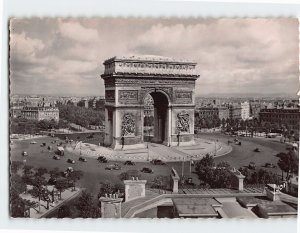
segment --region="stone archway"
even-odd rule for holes
[[[115,149],[127,149],[145,147],[144,140],[144,100],[146,95],[150,94],[154,101],[154,121],[155,127],[153,140],[171,147],[172,146],[185,145],[190,145],[194,143],[194,134],[195,82],[198,76],[195,69],[196,63],[188,61],[177,61],[170,58],[155,56],[132,56],[130,57],[114,57],[104,62],[105,70],[101,76],[104,80],[105,84],[105,117],[106,122],[105,135],[105,145],[110,146]]]

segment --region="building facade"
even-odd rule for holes
[[[240,105],[238,104],[233,104],[229,106],[229,118],[233,120],[237,119],[241,119],[241,109],[242,109]]]
[[[195,115],[200,117],[202,119],[206,119],[210,118],[211,119],[215,118],[219,118],[219,112],[218,108],[210,107],[199,107],[201,108],[196,108],[195,111]]]
[[[241,118],[244,120],[246,120],[250,118],[250,106],[249,102],[246,101],[246,102],[241,103]]]
[[[219,107],[218,110],[219,118],[220,120],[225,119],[225,120],[229,118],[229,109],[226,107]]]
[[[295,109],[280,109],[274,108],[270,109],[266,108],[267,109],[262,109],[259,114],[259,118],[262,123],[266,123],[267,122],[272,123],[276,123],[282,125],[288,125],[288,126],[292,128],[290,129],[299,130],[300,114],[299,109],[293,108]]]
[[[59,120],[59,109],[55,107],[24,107],[21,111],[21,116],[26,119],[33,120],[39,120],[37,121],[46,120],[55,120],[57,123]]]

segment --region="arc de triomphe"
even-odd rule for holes
[[[101,76],[104,80],[105,86],[105,137],[104,144],[115,149],[127,149],[145,147],[144,140],[144,99],[149,93],[154,101],[154,136],[152,140],[154,142],[162,143],[167,146],[188,145],[194,144],[194,119],[195,97],[195,81],[199,76],[195,71],[196,63],[188,61],[180,61],[169,58],[157,56],[131,56],[127,57],[114,57],[109,59],[104,62],[105,70]]]

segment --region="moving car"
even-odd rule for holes
[[[155,159],[151,161],[152,164],[157,165],[165,165],[165,164],[162,160],[156,159]]]
[[[255,152],[260,152],[260,149],[259,148],[255,148],[254,151]]]
[[[31,141],[30,144],[37,144],[37,142],[35,141]]]
[[[55,155],[54,154],[53,159],[58,160],[62,159],[58,156],[56,155]]]
[[[87,162],[87,159],[82,157],[79,157],[79,161],[83,162]]]
[[[71,159],[68,159],[67,162],[70,163],[75,164],[75,161]]]
[[[130,160],[126,161],[125,161],[124,165],[135,165],[135,163]]]
[[[121,170],[121,167],[117,164],[111,164],[105,167],[107,168],[104,169],[109,170]]]
[[[249,169],[255,170],[256,166],[257,165],[253,162],[250,162],[248,166]]]
[[[148,173],[153,173],[153,170],[151,168],[145,167],[141,170],[141,172]]]
[[[25,151],[23,151],[22,154],[24,156],[28,156],[28,153]]]

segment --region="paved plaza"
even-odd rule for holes
[[[86,143],[78,143],[72,146],[67,147],[68,151],[88,157],[96,158],[99,156],[104,156],[108,159],[114,161],[123,161],[130,160],[138,162],[143,162],[155,159],[159,159],[166,162],[185,161],[193,159],[194,160],[198,160],[207,154],[218,157],[226,154],[231,153],[232,147],[222,142],[216,140],[212,141],[212,140],[196,138],[195,141],[195,145],[189,146],[184,146],[168,147],[161,144],[149,143],[146,148],[125,150],[111,150],[113,149]]]

